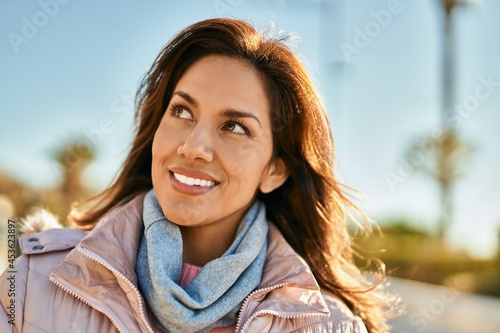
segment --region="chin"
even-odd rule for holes
[[[163,213],[166,218],[173,223],[180,226],[184,226],[188,227],[191,226],[195,226],[203,224],[206,214],[199,214],[198,209],[192,206],[190,207],[184,207],[180,208],[179,206],[173,205],[169,207],[162,208]]]

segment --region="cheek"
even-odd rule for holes
[[[156,185],[159,179],[160,172],[161,168],[161,166],[158,143],[156,140],[156,136],[155,134],[155,139],[153,140],[152,149],[152,156],[151,173],[153,185],[154,186]]]
[[[176,140],[178,137],[169,127],[167,123],[163,120],[155,134],[152,144],[152,153],[153,163],[161,161],[160,160],[172,153],[172,151],[175,151],[174,147],[176,144]]]
[[[160,158],[162,149],[161,148],[161,140],[158,134],[158,132],[153,139],[152,148],[152,161],[153,169],[158,162]]]
[[[234,176],[240,176],[245,173],[251,168],[250,166],[255,163],[258,155],[257,149],[253,146],[248,144],[237,146],[228,153],[226,155],[226,171],[230,174]]]
[[[172,147],[172,142],[161,133],[157,132],[155,135],[152,145],[151,151],[152,155],[152,161],[151,168],[153,184],[156,183],[165,176],[165,165],[167,158],[171,155]]]
[[[237,147],[230,152],[226,154],[225,163],[226,172],[233,177],[240,177],[246,180],[251,181],[260,176],[266,167],[269,160],[270,160],[272,151],[264,146],[261,146],[253,144],[244,144]]]

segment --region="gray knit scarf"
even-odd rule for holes
[[[186,287],[178,286],[182,269],[182,239],[179,227],[165,218],[153,190],[145,195],[143,217],[145,229],[139,246],[136,267],[139,288],[146,301],[162,328],[172,333],[183,332],[208,332],[211,328],[233,325],[236,321],[239,308],[242,302],[260,283],[266,254],[268,225],[265,216],[265,205],[256,200],[241,221],[234,241],[223,256],[207,263],[196,278]]]

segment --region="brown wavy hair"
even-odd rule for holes
[[[368,282],[354,263],[351,237],[348,232],[347,221],[352,211],[360,212],[347,197],[334,175],[334,144],[327,114],[317,93],[301,62],[285,43],[285,38],[278,36],[266,38],[245,22],[232,19],[208,19],[189,26],[174,37],[159,54],[152,67],[143,79],[137,94],[136,133],[131,150],[119,174],[108,188],[79,207],[75,206],[70,215],[70,219],[76,227],[88,231],[108,212],[131,199],[138,194],[152,188],[151,170],[153,138],[179,79],[194,62],[208,55],[221,55],[245,60],[261,75],[270,103],[273,136],[274,154],[282,159],[291,174],[283,185],[269,194],[258,193],[259,198],[266,203],[268,219],[274,222],[297,253],[302,256],[309,265],[320,286],[341,298],[353,312],[361,317],[370,333],[387,332],[385,310],[388,302],[381,297],[375,285]]]

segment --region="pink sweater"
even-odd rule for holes
[[[183,263],[182,271],[181,276],[179,283],[180,286],[184,287],[190,284],[202,270],[202,267],[197,266],[185,263]],[[225,327],[217,327],[211,330],[209,333],[230,333],[234,332],[236,328],[236,324],[231,326]],[[154,333],[161,333],[154,326]]]

